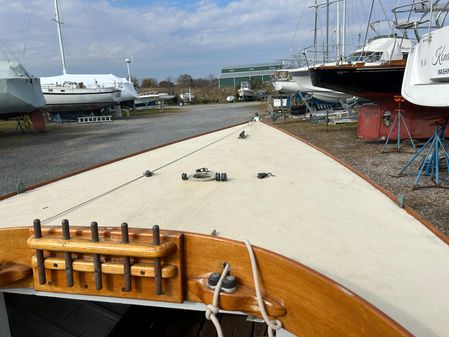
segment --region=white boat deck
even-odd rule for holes
[[[224,130],[164,147],[74,176],[13,197],[0,202],[0,227],[31,226],[33,219],[40,218],[44,225],[58,225],[64,217],[73,225],[89,225],[91,221],[97,221],[100,226],[118,226],[125,221],[132,227],[149,227],[157,223],[162,228],[210,234],[215,229],[219,236],[240,240],[247,238],[254,244],[279,253],[302,263],[328,276],[361,296],[383,311],[415,335],[424,337],[449,336],[449,247],[418,221],[367,182],[329,157],[294,138],[262,123],[252,123]],[[190,173],[202,166],[214,171],[227,173],[229,182],[198,182],[181,180],[182,172]],[[91,201],[87,201],[138,177],[147,170],[153,170],[209,144],[212,144],[157,171],[153,177],[144,177]],[[256,178],[257,172],[272,172],[275,176],[261,180]],[[246,130],[248,138],[238,139],[239,132]]]

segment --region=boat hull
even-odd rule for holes
[[[239,100],[254,100],[255,96],[253,90],[249,89],[239,89],[238,92]]]
[[[449,38],[449,25],[440,29],[433,31],[430,35],[424,36],[409,54],[401,90],[402,96],[410,102],[419,105],[437,107],[449,107],[449,100],[448,96],[449,88],[449,61],[448,57],[444,55],[444,51],[449,49],[448,36]]]
[[[40,82],[44,85],[54,85],[57,83],[61,84],[66,82],[77,83],[81,83],[88,88],[114,88],[120,91],[119,103],[124,103],[131,102],[137,99],[138,95],[134,87],[133,83],[124,78],[120,78],[112,74],[63,74],[63,75],[48,77],[42,77]]]
[[[39,79],[35,78],[32,79],[28,78],[10,78],[6,79],[0,79],[0,117],[4,117],[7,118],[29,113],[33,111],[41,109],[45,106],[45,100],[40,89],[40,84]]]
[[[116,105],[120,102],[120,91],[115,89],[89,89],[75,88],[55,87],[51,89],[45,87],[43,91],[46,102],[45,110],[52,112],[72,112],[97,110]]]
[[[312,82],[311,76],[308,68],[301,68],[291,71],[290,72],[292,78],[297,84],[301,92],[305,92],[308,93],[317,99],[324,102],[333,103],[337,103],[342,100],[352,98],[352,96],[342,92],[331,90],[322,86],[314,85]]]
[[[348,65],[332,67],[333,66],[310,68],[312,82],[314,85],[343,92],[353,96],[362,97],[377,102],[393,101],[394,95],[400,95],[403,76],[404,75],[405,63],[398,65],[370,66],[364,66]]]
[[[295,81],[279,81],[279,80],[273,82],[273,87],[274,87],[276,91],[281,92],[279,93],[292,94],[297,93],[300,89],[298,85]]]

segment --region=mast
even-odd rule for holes
[[[343,0],[343,12],[342,17],[343,15],[342,22],[343,27],[342,36],[342,46],[341,53],[344,58],[346,55],[345,45],[346,43],[346,11],[347,9],[346,4],[346,0]]]
[[[314,27],[314,34],[313,38],[314,54],[314,66],[317,62],[317,29],[318,11],[318,5],[317,1],[319,0],[315,0],[315,8]]]
[[[63,42],[62,35],[61,23],[60,19],[59,12],[58,0],[54,0],[55,12],[55,20],[54,20],[57,24],[58,35],[60,48],[62,65],[63,74],[67,74],[65,58]]]
[[[329,49],[329,8],[330,4],[329,0],[326,0],[326,42],[325,53],[324,62],[326,62],[328,61]]]
[[[336,61],[338,62],[340,58],[341,54],[340,35],[341,31],[340,18],[340,1],[337,1],[336,6],[337,4],[336,19]]]

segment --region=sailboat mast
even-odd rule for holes
[[[329,8],[330,4],[329,0],[327,0],[326,3],[326,42],[325,53],[324,62],[326,62],[328,61],[329,51]]]
[[[339,59],[340,59],[341,55],[340,34],[341,32],[340,17],[340,1],[337,1],[336,6],[337,4],[336,19],[336,57],[337,63]]]
[[[344,58],[346,55],[345,45],[346,43],[346,11],[347,9],[346,4],[346,0],[343,0],[343,12],[342,17],[343,15],[342,22],[343,29],[342,34],[342,44],[341,53]]]
[[[314,54],[314,66],[317,62],[317,29],[318,11],[318,5],[317,0],[315,0],[315,8],[314,27],[314,34],[313,38]]]
[[[63,72],[63,74],[67,74],[66,66],[64,50],[62,35],[61,23],[59,13],[59,9],[58,0],[54,0],[55,12],[55,21],[57,24],[57,26],[59,41],[61,56]]]

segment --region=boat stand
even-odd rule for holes
[[[447,145],[445,136],[445,132],[449,117],[449,116],[441,123],[435,123],[434,134],[418,151],[407,163],[401,171],[398,176],[402,176],[406,175],[406,172],[413,162],[417,161],[421,154],[425,154],[419,165],[419,169],[413,186],[413,190],[420,188],[418,185],[420,180],[423,175],[429,176],[434,183],[434,187],[449,188],[446,186],[442,186],[442,182],[449,182],[448,178],[449,176],[449,154],[447,150]],[[446,179],[441,176],[442,171],[441,167],[442,161],[446,166]],[[440,156],[440,151],[443,155],[441,160]]]
[[[409,139],[412,146],[416,153],[417,150],[410,133],[405,120],[402,113],[403,111],[401,108],[401,102],[403,102],[406,100],[401,96],[394,96],[394,101],[399,103],[398,104],[398,109],[394,109],[397,113],[393,122],[386,141],[383,148],[382,153],[386,153],[386,148],[389,142],[390,138],[391,135],[395,127],[396,124],[397,126],[397,142],[396,147],[398,152],[400,152],[401,138],[401,123],[403,123]]]

